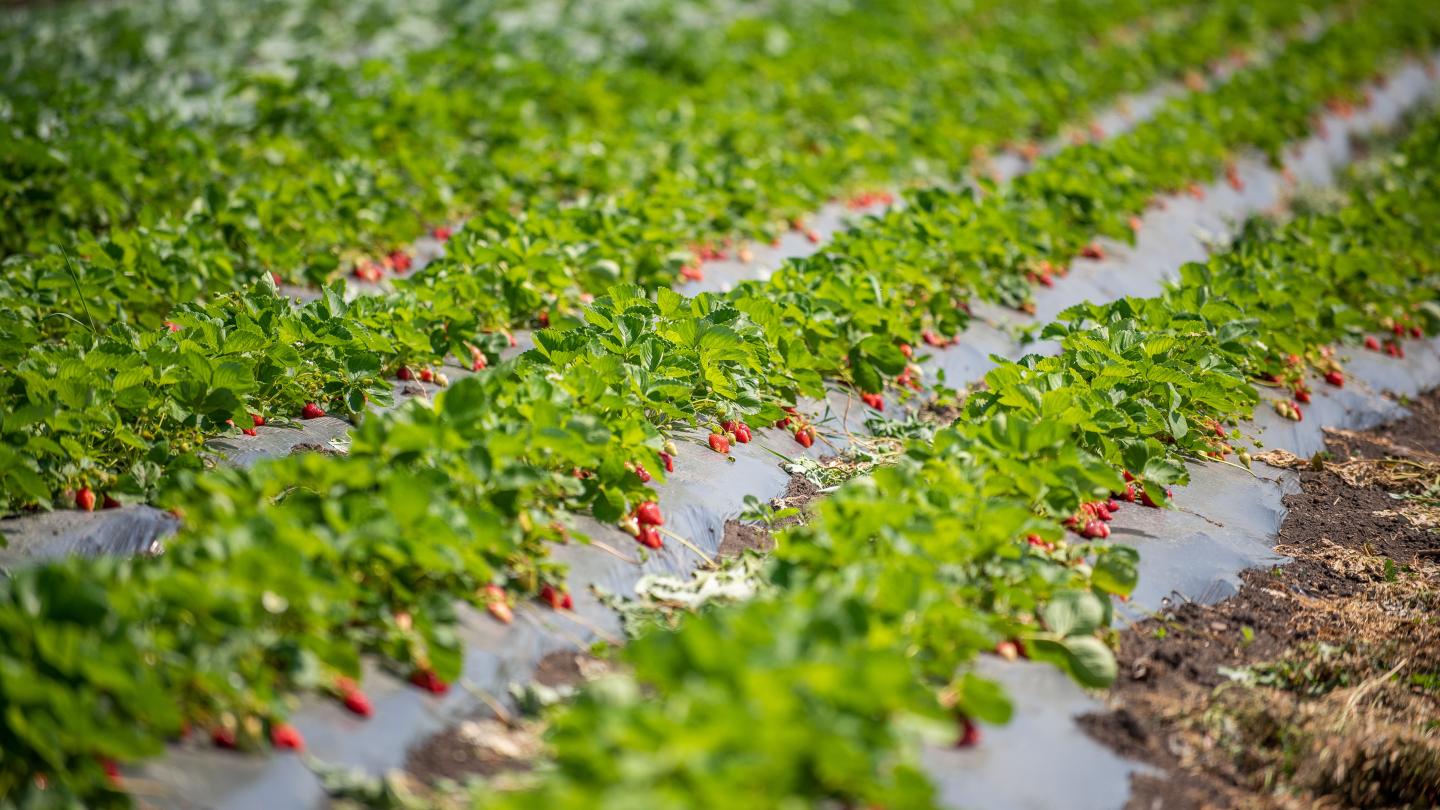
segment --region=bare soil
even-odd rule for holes
[[[1440,534],[1440,394],[1432,392],[1411,404],[1413,416],[1367,433],[1336,432],[1328,438],[1329,459],[1304,460],[1275,453],[1269,460],[1301,470],[1302,492],[1289,497],[1278,549],[1295,561],[1272,569],[1246,571],[1239,594],[1215,606],[1186,604],[1120,634],[1120,676],[1109,697],[1110,711],[1081,720],[1090,733],[1124,754],[1159,766],[1161,776],[1136,776],[1129,808],[1249,808],[1436,807],[1440,798]]]

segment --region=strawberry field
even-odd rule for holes
[[[1143,795],[1134,778],[1201,767],[1083,733],[1075,715],[1135,707],[1136,641],[1182,628],[1174,606],[1233,605],[1256,568],[1313,558],[1286,545],[1288,508],[1331,457],[1335,435],[1407,418],[1440,376],[1440,5],[1414,0],[855,0],[623,0],[589,4],[512,0],[71,2],[0,12],[0,807],[1121,807]],[[1362,654],[1421,705],[1401,777],[1302,782],[1295,762],[1226,776],[1261,806],[1434,806],[1440,795],[1440,670],[1421,631],[1415,649]],[[1433,619],[1440,457],[1390,444],[1386,479],[1418,540],[1373,565]],[[1175,719],[1153,705],[1133,728]]]

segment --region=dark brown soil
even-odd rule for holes
[[[1120,634],[1119,677],[1109,697],[1111,712],[1081,720],[1092,734],[1124,754],[1159,766],[1165,774],[1135,778],[1130,808],[1327,807],[1432,807],[1440,800],[1440,567],[1435,564],[1440,538],[1432,529],[1440,515],[1440,501],[1394,499],[1391,492],[1425,493],[1426,486],[1440,484],[1440,464],[1431,453],[1440,446],[1440,397],[1433,393],[1414,403],[1414,416],[1367,434],[1337,434],[1329,446],[1332,460],[1324,469],[1301,472],[1302,492],[1287,498],[1288,514],[1280,533],[1279,549],[1295,561],[1271,570],[1246,571],[1239,594],[1215,606],[1187,604]]]
[[[726,523],[718,555],[723,558],[739,556],[749,549],[765,555],[774,550],[775,542],[768,527],[731,520]],[[791,476],[784,494],[770,503],[776,510],[792,508],[799,510],[797,514],[779,520],[774,523],[774,528],[798,524],[802,521],[811,502],[821,497],[820,489],[804,476],[796,474]]]
[[[528,771],[539,758],[541,725],[536,721],[510,717],[496,718],[492,712],[482,712],[424,741],[408,753],[405,769],[407,779],[419,786],[432,786],[443,779],[462,783],[473,778]],[[532,678],[535,683],[554,689],[577,686],[588,679],[586,674],[604,666],[589,653],[574,651],[558,651],[544,656],[539,662]]]

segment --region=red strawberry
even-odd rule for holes
[[[1329,371],[1324,376],[1325,381],[1329,384],[1336,387],[1343,387],[1344,383],[1344,378],[1340,371]]]
[[[343,705],[351,712],[362,717],[369,717],[373,715],[373,708],[367,696],[357,688],[345,693],[342,697]]]
[[[307,402],[302,411],[302,418],[308,420],[325,416],[325,411],[320,408],[315,402]]]
[[[1199,184],[1191,182],[1186,189],[1191,196],[1198,200],[1203,200],[1206,195],[1204,189]]]
[[[1295,401],[1302,404],[1309,404],[1311,401],[1311,393],[1309,390],[1302,388],[1297,388],[1294,393]]]
[[[548,328],[550,324],[550,319],[548,311],[542,311],[537,314],[536,319],[541,328]]]
[[[731,446],[723,434],[711,433],[708,438],[709,447],[716,452],[724,454],[729,452]]]
[[[1245,184],[1238,172],[1238,167],[1231,165],[1226,168],[1226,175],[1227,183],[1237,192],[1243,192]]]
[[[922,338],[927,345],[938,348],[942,348],[948,345],[948,341],[929,330],[922,331]]]
[[[667,473],[674,473],[674,457],[663,451],[658,454],[662,464]]]
[[[483,352],[477,346],[469,345],[472,361],[471,370],[477,372],[486,368],[488,364],[487,359]]]
[[[1364,341],[1364,344],[1367,349],[1374,351],[1380,351],[1381,347],[1378,339],[1373,336],[1367,336]]]
[[[652,526],[644,526],[640,530],[637,540],[644,546],[654,549],[658,549],[663,546],[663,542],[657,529]]]
[[[277,286],[282,285],[283,281],[281,277],[278,273],[272,271],[270,274],[273,281]]]
[[[683,280],[696,282],[703,281],[704,277],[703,271],[700,267],[691,265],[683,265],[680,270],[680,276]]]
[[[968,718],[963,716],[959,718],[960,728],[960,735],[956,743],[957,748],[970,748],[979,744],[981,740],[981,733],[978,726]]]
[[[181,331],[181,326],[174,322],[166,320],[168,321],[164,321],[163,325],[172,333]]]
[[[1390,356],[1403,359],[1405,355],[1403,347],[1396,343],[1392,342],[1387,345],[1386,350]]]
[[[290,724],[281,722],[271,726],[271,742],[276,749],[303,752],[306,747],[302,736],[299,731]]]
[[[431,669],[421,668],[414,671],[409,678],[410,683],[436,695],[446,694],[450,686],[438,677]]]
[[[559,610],[563,608],[567,594],[563,590],[557,589],[551,585],[547,584],[541,588],[540,594],[540,599],[548,604],[554,609]]]
[[[409,254],[402,251],[394,251],[389,256],[390,261],[394,269],[398,273],[405,273],[412,265],[412,260]]]
[[[913,353],[912,347],[906,343],[900,343],[899,349],[903,356],[908,359],[912,357]]]
[[[421,382],[430,383],[434,381],[434,373],[430,368],[426,367],[421,369],[418,376]]]
[[[1417,326],[1411,326],[1410,329],[1410,334],[1412,338],[1418,339],[1423,337],[1424,333],[1421,327]]]
[[[110,784],[114,787],[119,788],[120,784],[121,774],[117,763],[111,759],[105,758],[100,760],[100,763]]]
[[[653,479],[651,475],[642,464],[637,463],[634,468],[634,472],[641,482],[646,483],[650,482]]]
[[[452,235],[452,229],[445,226],[437,226],[432,231],[432,236],[436,239],[443,242],[449,240]]]
[[[1392,333],[1397,337],[1404,337],[1406,331],[1403,325],[1396,321],[1392,326]]]
[[[862,394],[861,398],[864,403],[871,408],[877,410],[884,410],[884,401],[882,396],[877,393],[871,393],[869,394]]]
[[[1102,260],[1105,256],[1104,247],[1094,241],[1083,248],[1080,255],[1085,258],[1095,260]]]
[[[810,229],[805,232],[805,237],[811,244],[817,244],[820,242],[821,238],[819,233],[812,229]]]
[[[1107,503],[1107,509],[1112,513],[1117,512],[1120,507],[1118,500],[1112,497]]]
[[[77,492],[75,496],[75,502],[77,507],[82,510],[88,512],[94,510],[96,498],[94,493],[89,487],[82,487]]]
[[[514,618],[504,590],[494,583],[485,585],[483,592],[487,609],[495,618],[505,624],[509,624]]]
[[[642,525],[657,526],[664,524],[663,516],[657,503],[653,501],[644,501],[637,506],[634,515],[637,521]]]
[[[265,418],[257,414],[251,414],[252,421],[255,427],[266,425],[266,422]]]
[[[212,742],[218,747],[229,750],[235,749],[237,744],[236,736],[233,730],[224,726],[220,726],[212,730],[211,734]]]
[[[814,436],[812,431],[808,428],[801,428],[795,432],[795,440],[803,447],[808,448],[812,446],[814,441]]]
[[[407,366],[401,366],[397,371],[396,375],[399,380],[404,381],[410,381],[414,379],[414,372]]]
[[[373,283],[379,281],[382,276],[382,271],[379,265],[372,262],[367,261],[359,264],[354,268],[353,273],[360,280]]]
[[[1132,231],[1138,232],[1142,226],[1142,220],[1137,216],[1131,216],[1128,220],[1128,225]]]
[[[108,494],[103,497],[102,508],[105,509],[113,509],[118,508],[122,505],[118,500],[110,495]]]

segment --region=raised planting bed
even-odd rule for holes
[[[1433,263],[1440,123],[1422,116],[1389,158],[1350,179],[1348,200],[1280,224],[1250,224],[1231,247],[1207,259],[1193,238],[1129,252],[1153,205],[1157,223],[1283,207],[1296,168],[1323,180],[1351,158],[1349,139],[1421,102],[1440,14],[1396,0],[1302,24],[1267,10],[1253,18],[1290,35],[1220,81],[1167,101],[1128,132],[1053,152],[1003,186],[923,188],[763,280],[689,298],[642,274],[576,309],[558,297],[518,308],[540,329],[511,340],[507,284],[545,266],[547,251],[591,238],[568,225],[533,243],[522,231],[539,220],[517,209],[471,217],[435,261],[373,296],[333,285],[298,306],[268,276],[256,287],[150,311],[163,326],[118,308],[95,315],[74,258],[57,243],[52,269],[71,284],[17,286],[37,301],[74,287],[78,299],[6,321],[33,339],[11,354],[16,407],[5,410],[13,460],[5,493],[12,507],[123,505],[81,520],[116,527],[139,515],[179,527],[162,556],[143,532],[121,554],[43,558],[44,542],[22,544],[0,589],[0,701],[0,787],[9,795],[123,804],[127,791],[164,806],[321,803],[318,778],[294,755],[240,758],[218,749],[307,748],[322,760],[376,772],[403,762],[407,747],[489,705],[559,651],[624,638],[622,620],[593,587],[627,594],[643,572],[685,575],[717,554],[730,519],[794,484],[778,460],[841,480],[737,587],[740,598],[629,639],[609,662],[621,675],[596,681],[551,714],[541,770],[481,789],[474,802],[505,806],[824,803],[918,808],[965,795],[1055,802],[1072,789],[1061,779],[1009,788],[1015,765],[974,744],[1021,705],[1055,729],[1085,700],[1077,686],[1040,700],[1027,693],[1058,672],[1092,689],[1114,678],[1111,624],[1176,592],[1209,601],[1267,551],[1286,476],[1259,483],[1217,461],[1315,441],[1317,423],[1367,425],[1396,410],[1378,391],[1418,389],[1440,370]],[[1028,654],[1025,669],[974,663],[987,649]],[[1178,580],[1173,556],[1134,553],[1169,543],[1194,562]],[[1110,759],[1098,798],[1114,795],[1128,766]],[[1173,510],[1097,506],[1122,496]],[[647,273],[645,257],[617,254],[626,272]],[[114,776],[114,765],[164,757]]]

